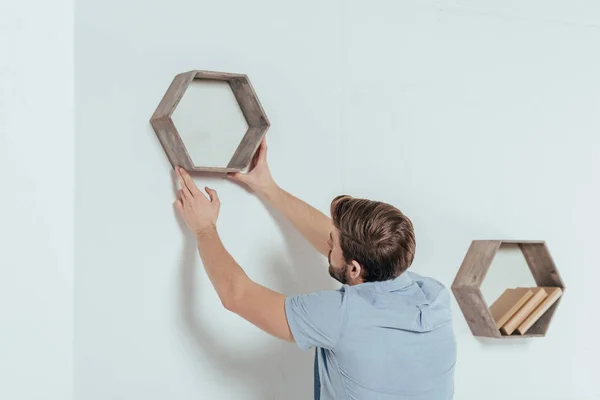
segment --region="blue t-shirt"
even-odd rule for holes
[[[452,325],[449,291],[438,281],[408,271],[390,281],[364,283],[352,286],[344,285],[338,290],[317,292],[285,298],[285,309],[288,322],[296,343],[302,349],[315,348],[315,400],[345,399],[354,400],[452,400],[454,391],[454,370],[456,359],[456,343]]]

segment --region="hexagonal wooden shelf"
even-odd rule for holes
[[[270,127],[270,123],[250,82],[247,75],[212,71],[193,70],[176,75],[155,111],[150,121],[170,162],[173,167],[181,166],[190,172],[237,172],[245,170],[249,165],[265,134]],[[245,133],[226,167],[204,166],[195,165],[172,119],[172,115],[192,81],[197,79],[228,82],[243,115],[248,125],[248,129]]]
[[[538,287],[559,287],[564,291],[565,287],[547,247],[545,241],[484,240],[473,240],[451,287],[453,293],[470,328],[473,335],[482,337],[503,338],[544,337],[560,301],[556,301],[532,327],[523,335],[515,335],[503,336],[497,327],[487,304],[480,289],[494,257],[502,244],[517,244],[522,252]]]

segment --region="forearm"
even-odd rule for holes
[[[322,254],[327,256],[329,252],[328,240],[333,226],[331,219],[323,213],[302,200],[294,196],[276,185],[275,185],[259,194],[269,205],[284,215],[301,234]]]
[[[239,292],[245,283],[250,280],[242,269],[225,248],[215,227],[198,235],[197,238],[197,244],[200,256],[205,269],[208,276],[224,306],[229,309],[231,309],[239,296]]]
[[[216,230],[215,228],[198,235],[198,250],[208,276],[225,308],[233,312],[267,332],[281,339],[294,341],[285,314],[285,295],[269,289],[252,281],[246,274],[224,247]]]

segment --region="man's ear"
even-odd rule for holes
[[[362,278],[362,267],[357,261],[353,260],[352,259],[350,273],[350,277],[355,280],[361,280]]]

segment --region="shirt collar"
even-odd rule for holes
[[[407,271],[405,271],[399,276],[393,279],[385,281],[367,282],[358,285],[370,286],[379,291],[384,292],[389,292],[406,288],[413,284],[413,280]]]

